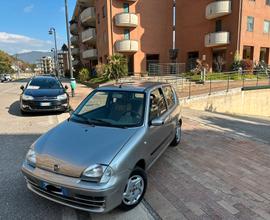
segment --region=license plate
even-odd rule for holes
[[[40,183],[40,187],[45,190],[52,193],[64,196],[67,196],[68,194],[68,190],[66,188],[62,187],[49,184],[47,182],[41,181]]]
[[[49,102],[42,102],[41,101],[40,106],[45,107],[51,106],[51,103]]]

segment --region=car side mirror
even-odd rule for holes
[[[151,125],[156,126],[160,126],[164,124],[164,120],[160,118],[155,118],[157,119],[154,119],[151,121]]]
[[[68,90],[70,88],[66,85],[64,86],[65,90]]]
[[[72,115],[74,111],[75,110],[70,109],[69,112],[70,116],[72,116]]]
[[[22,90],[24,90],[24,86],[22,84],[20,88]]]

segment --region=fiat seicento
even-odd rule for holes
[[[146,82],[144,83],[129,83],[109,85],[97,88],[81,103],[68,119],[49,131],[32,144],[26,156],[22,169],[29,189],[40,196],[61,204],[81,210],[100,213],[109,211],[119,206],[125,210],[130,210],[139,204],[143,197],[147,187],[147,176],[146,172],[162,154],[169,145],[177,146],[181,138],[181,129],[182,121],[178,99],[174,90],[169,84]]]

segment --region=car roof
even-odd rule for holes
[[[104,85],[98,88],[98,90],[113,90],[122,91],[120,90],[127,91],[144,92],[145,92],[154,88],[157,87],[168,85],[170,84],[166,83],[158,82],[145,81],[141,82],[129,82],[110,84]]]
[[[57,79],[56,76],[52,75],[39,75],[35,76],[31,79],[45,79],[52,78]]]

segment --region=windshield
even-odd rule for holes
[[[120,91],[98,91],[91,93],[76,110],[72,115],[71,119],[77,120],[89,123],[95,125],[107,126],[116,127],[135,127],[143,125],[144,114],[145,98],[145,94],[140,92]]]
[[[28,89],[61,89],[61,85],[59,81],[54,78],[35,78],[31,80],[27,88]]]

